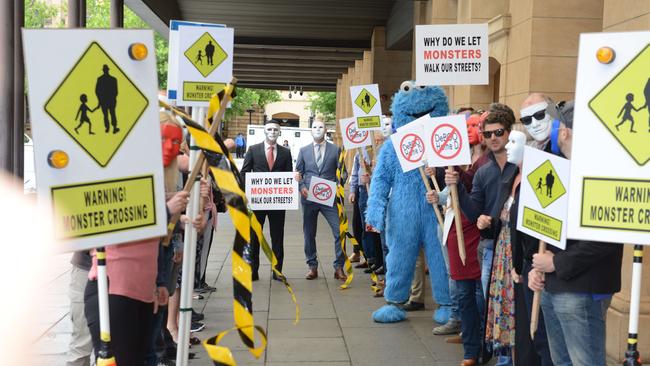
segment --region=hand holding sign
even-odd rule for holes
[[[422,160],[425,158],[426,148],[422,121],[426,119],[430,119],[430,117],[426,116],[418,119],[398,129],[395,133],[391,135],[391,140],[403,172],[407,172],[423,165]]]
[[[309,188],[307,194],[307,200],[313,202],[325,205],[326,206],[332,206],[334,202],[336,189],[336,183],[331,181],[326,180],[318,177],[312,177]]]
[[[452,206],[454,211],[456,231],[458,240],[459,252],[463,264],[465,264],[465,257],[464,238],[462,228],[461,214],[458,199],[458,190],[457,186],[458,178],[458,173],[453,171],[452,166],[471,164],[471,158],[467,128],[464,115],[456,115],[434,118],[432,118],[423,125],[426,140],[429,144],[427,151],[428,165],[433,166],[447,166],[446,181],[448,176],[453,177],[453,182],[447,180],[452,200]]]

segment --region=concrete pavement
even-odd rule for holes
[[[269,337],[268,350],[257,360],[248,352],[235,332],[225,338],[223,344],[230,346],[239,365],[361,366],[366,365],[456,365],[462,357],[462,346],[444,343],[444,337],[433,336],[431,332],[434,324],[431,318],[435,306],[429,298],[426,310],[410,313],[408,321],[389,325],[374,323],[371,318],[371,312],[383,305],[385,300],[372,297],[369,276],[356,269],[351,289],[343,290],[338,289],[340,282],[334,279],[332,264],[334,252],[330,229],[324,219],[320,217],[317,241],[320,259],[319,278],[310,282],[303,278],[307,270],[304,260],[301,211],[288,212],[286,221],[284,273],[289,279],[301,307],[301,319],[297,325],[293,325],[294,307],[286,290],[278,281],[271,281],[270,265],[264,257],[261,261],[260,280],[254,283],[254,297],[253,302],[255,321],[266,329]],[[69,253],[52,259],[48,275],[43,284],[42,312],[32,321],[36,357],[34,365],[63,365],[72,326],[68,314]],[[217,291],[194,303],[194,308],[205,313],[206,329],[194,335],[204,339],[233,326],[232,309],[232,283],[230,257],[234,229],[227,214],[221,214],[209,259],[207,281],[217,287]],[[193,346],[190,352],[196,352],[199,359],[191,360],[190,365],[211,365],[203,346]]]

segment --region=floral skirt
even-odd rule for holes
[[[514,314],[515,310],[514,297],[514,284],[511,276],[512,262],[512,249],[510,241],[510,230],[506,221],[501,231],[495,249],[489,289],[488,302],[488,309],[486,321],[486,343],[492,350],[496,354],[509,354],[515,343],[515,321]]]

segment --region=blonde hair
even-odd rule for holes
[[[178,166],[177,159],[173,159],[169,166],[164,167],[164,180],[165,192],[177,192],[177,183],[179,179],[179,171]],[[182,125],[171,115],[167,112],[161,111],[159,114],[160,124],[171,124],[176,126],[182,129]]]

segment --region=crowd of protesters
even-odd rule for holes
[[[433,327],[433,336],[449,336],[446,342],[463,344],[462,366],[482,364],[494,358],[497,366],[605,365],[605,328],[606,312],[613,294],[620,290],[620,274],[623,245],[568,239],[565,251],[550,247],[545,253],[538,253],[539,240],[517,230],[517,213],[520,197],[521,170],[525,144],[570,160],[572,132],[572,103],[557,103],[544,94],[532,93],[519,108],[519,124],[511,106],[494,102],[484,110],[460,109],[455,114],[465,114],[472,154],[472,164],[450,170],[426,168],[424,173],[442,189],[429,191],[420,199],[440,207],[445,223],[438,228],[448,274],[452,309],[448,322]],[[119,365],[169,365],[174,360],[178,338],[180,270],[182,261],[182,225],[194,225],[199,233],[194,290],[195,299],[214,289],[205,280],[207,261],[218,212],[226,211],[223,199],[214,182],[204,177],[200,189],[203,211],[191,222],[182,219],[175,229],[169,246],[162,245],[160,238],[106,247],[113,352]],[[365,220],[376,160],[383,142],[393,133],[390,116],[384,116],[382,131],[373,131],[373,148],[359,150],[352,163],[348,183],[353,235],[359,244],[349,258],[360,269],[378,276],[376,297],[382,297],[389,248],[400,244],[387,242],[385,233],[370,229]],[[312,127],[314,142],[302,148],[295,167],[301,190],[305,255],[309,271],[305,277],[308,281],[318,277],[318,263],[315,239],[317,214],[322,213],[330,225],[334,236],[335,278],[344,281],[348,278],[342,269],[345,258],[340,246],[337,207],[327,207],[305,200],[310,179],[314,176],[335,181],[340,148],[324,140],[325,125],[317,120]],[[68,365],[89,365],[92,350],[98,351],[100,342],[96,251],[74,253],[69,294],[73,326]],[[189,152],[181,124],[167,112],[160,112],[160,120],[168,218],[184,211],[190,197],[182,189],[187,170]],[[291,152],[276,144],[281,124],[272,120],[265,126],[266,140],[247,149],[242,135],[228,142],[246,162],[244,171],[292,171]],[[425,260],[417,260],[409,301],[397,305],[407,312],[425,309],[424,293]],[[265,214],[269,216],[274,253],[279,259],[278,271],[282,269],[284,214],[256,212],[263,226]],[[542,291],[538,329],[532,338],[529,331],[535,291]],[[462,222],[466,261],[462,264],[456,230],[452,230],[454,219]],[[457,185],[461,216],[454,218],[449,191],[449,185]],[[201,331],[203,314],[192,312],[192,332]],[[254,280],[258,280],[259,250],[256,246]],[[190,337],[190,344],[199,344],[198,338]],[[284,280],[274,273],[273,279]]]

